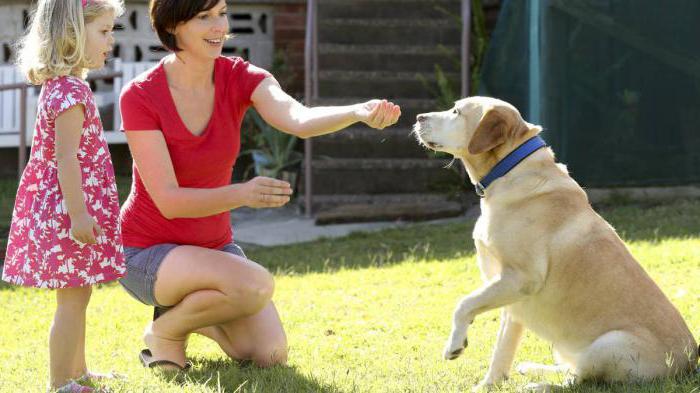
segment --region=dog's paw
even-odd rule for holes
[[[496,390],[497,386],[496,384],[487,382],[483,381],[473,387],[472,390],[473,393],[477,393],[492,392],[492,391]]]
[[[452,339],[448,341],[443,352],[443,357],[447,360],[451,360],[455,359],[461,355],[464,351],[464,350],[468,345],[468,340],[466,337],[462,342],[455,345]]]
[[[472,388],[472,392],[490,392],[496,390],[507,378],[506,376],[496,377],[490,376],[492,375],[487,375],[480,383],[476,385]]]
[[[538,364],[533,362],[521,362],[516,366],[516,370],[519,374],[523,375],[532,374],[534,373],[542,367]]]
[[[519,392],[524,393],[548,393],[555,392],[558,386],[545,383],[530,383],[519,389]]]
[[[453,360],[457,358],[463,353],[464,349],[465,348],[461,348],[457,349],[445,349],[443,354],[443,358],[446,360]]]

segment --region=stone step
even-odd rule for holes
[[[410,82],[417,81],[424,79],[428,82],[436,82],[436,77],[433,72],[415,71],[416,70],[405,71],[392,71],[380,70],[382,71],[372,70],[368,71],[362,70],[323,70],[318,73],[320,81],[326,80],[339,81],[349,81],[368,80],[372,82],[383,81]],[[459,77],[459,72],[445,72],[445,76],[451,79],[455,79]]]
[[[317,158],[312,161],[313,179],[313,194],[358,194],[409,193],[432,192],[448,189],[461,182],[461,178],[454,169],[445,168],[452,161],[448,159],[400,159],[396,158],[386,159],[352,158]]]
[[[388,99],[403,98],[415,98],[430,99],[436,97],[436,78],[434,73],[422,72],[361,71],[319,71],[319,97],[341,97],[351,95],[366,95],[372,93]],[[445,75],[455,91],[460,91],[461,79],[459,73],[450,72]]]
[[[448,16],[452,17],[459,18],[461,14],[461,0],[354,0],[350,1],[346,0],[324,0],[319,3],[318,14],[320,19],[325,18],[365,18],[369,19],[378,18],[401,18],[405,17],[422,18],[443,18]]]
[[[339,206],[348,205],[365,204],[384,205],[414,203],[424,203],[437,204],[449,202],[457,202],[466,206],[476,203],[475,196],[472,198],[470,194],[461,191],[459,192],[435,192],[413,193],[389,194],[314,194],[312,198],[312,204],[315,212],[325,211]]]
[[[391,45],[360,45],[338,44],[320,44],[319,49],[319,69],[324,70],[347,70],[351,64],[354,71],[373,71],[378,70],[404,72],[409,71],[435,74],[435,64],[439,64],[443,71],[459,73],[461,68],[460,46],[437,46],[433,45],[421,46]]]
[[[391,221],[423,221],[458,216],[464,211],[464,207],[460,204],[455,202],[437,203],[400,203],[383,205],[371,204],[356,204],[339,206],[330,210],[317,213],[315,217],[315,224],[320,225],[360,222]]]
[[[449,19],[418,19],[414,18],[398,19],[329,18],[328,18],[318,20],[319,44],[331,43],[336,44],[366,44],[385,45],[389,44],[432,45],[461,45],[461,24]]]
[[[318,157],[327,156],[338,158],[428,158],[433,155],[430,151],[418,144],[410,128],[391,127],[383,130],[378,130],[363,126],[355,126],[345,130],[324,136],[313,138],[313,156]]]
[[[395,127],[407,128],[411,128],[416,121],[416,116],[421,113],[431,112],[449,109],[447,108],[439,108],[436,103],[435,99],[431,98],[415,98],[397,97],[390,100],[401,107],[401,116]],[[365,102],[373,98],[388,98],[378,94],[373,97],[359,95],[355,97],[323,97],[314,104],[318,106],[325,105],[350,105]]]

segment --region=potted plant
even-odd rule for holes
[[[253,159],[253,164],[256,175],[275,178],[288,181],[295,189],[300,169],[300,164],[304,155],[295,150],[298,139],[297,137],[280,131],[267,124],[255,110],[251,109],[248,113],[250,120],[256,131],[254,138],[254,148],[243,153],[250,153]]]

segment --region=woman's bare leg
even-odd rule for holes
[[[216,341],[224,352],[230,357],[237,360],[252,360],[258,367],[266,367],[286,363],[288,350],[285,332],[274,304],[270,302],[261,312],[252,316],[242,318],[215,326],[205,327],[195,332]]]
[[[175,305],[148,326],[144,335],[144,340],[151,351],[154,359],[167,359],[183,365],[185,358],[184,349],[185,339],[189,333],[204,327],[218,325],[242,318],[253,316],[261,312],[270,301],[274,286],[271,274],[259,265],[244,258],[221,251],[193,246],[179,246],[169,252],[159,268],[154,292],[157,302],[166,306]]]

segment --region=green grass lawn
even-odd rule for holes
[[[480,285],[471,236],[473,222],[438,225],[423,225],[283,247],[247,249],[248,256],[269,268],[276,276],[276,300],[290,343],[289,366],[262,370],[228,361],[213,343],[194,336],[187,351],[195,366],[187,376],[171,376],[142,369],[136,356],[143,346],[139,337],[152,311],[131,298],[116,284],[100,286],[93,294],[88,317],[88,363],[93,370],[115,370],[128,378],[109,385],[118,392],[466,392],[485,374],[498,328],[498,311],[479,316],[470,330],[470,346],[461,358],[450,362],[441,360],[441,350],[449,332],[452,311],[458,299]],[[602,214],[618,229],[633,253],[682,313],[696,337],[700,336],[700,201],[681,201],[664,205],[631,205],[602,208]],[[48,360],[47,336],[54,308],[54,296],[48,291],[12,287],[0,285],[0,392],[41,392],[46,387]],[[638,386],[602,386],[586,385],[570,390],[584,392],[700,392],[699,375]],[[516,361],[553,362],[549,344],[528,333],[516,357]],[[501,391],[510,392],[532,380],[514,374]]]

